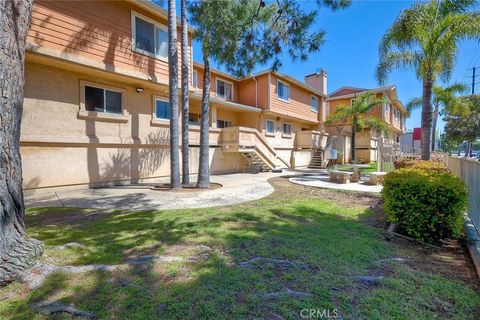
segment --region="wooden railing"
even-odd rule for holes
[[[275,150],[261,134],[255,128],[241,127],[222,128],[221,140],[222,150],[226,152],[246,152],[254,149],[257,153],[272,169],[280,166],[279,159]],[[282,162],[288,166],[288,164],[282,161]]]
[[[312,149],[325,148],[327,142],[328,134],[317,131],[309,130],[305,131],[297,131],[295,137],[295,148],[305,148]]]

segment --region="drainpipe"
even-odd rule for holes
[[[256,95],[256,101],[255,105],[258,109],[258,84],[257,80],[256,80],[254,75],[253,74],[251,75],[253,80],[255,81]]]

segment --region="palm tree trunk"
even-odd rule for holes
[[[433,151],[435,150],[436,134],[436,127],[438,118],[439,110],[439,105],[440,104],[436,103],[434,108],[432,126],[432,137],[431,150]]]
[[[187,13],[187,5],[186,0],[181,0],[181,45],[182,91],[182,184],[187,185],[190,183],[189,178],[189,109],[189,70],[188,47],[188,36]]]
[[[204,70],[203,80],[201,114],[200,141],[200,154],[198,175],[197,186],[199,188],[208,188],[210,183],[209,160],[209,107],[210,85],[210,79],[209,56],[207,51],[204,46],[202,52],[203,52]]]
[[[168,0],[168,40],[169,78],[169,93],[170,115],[170,168],[171,173],[170,180],[172,189],[178,189],[181,187],[180,180],[179,157],[179,143],[178,102],[178,61],[177,38],[177,28],[176,17],[175,0]]]
[[[421,146],[422,150],[421,159],[424,160],[431,160],[431,149],[432,127],[432,93],[433,83],[431,75],[427,75],[423,82],[423,90],[422,113],[422,117],[421,121],[422,129]]]
[[[2,57],[0,65],[1,90],[0,101],[0,285],[15,279],[24,271],[34,265],[39,257],[43,254],[43,244],[37,240],[28,237],[24,228],[24,203],[22,185],[22,169],[20,153],[20,131],[24,94],[24,65],[26,36],[29,27],[33,0],[0,0],[0,28],[3,34],[0,38],[0,56]]]
[[[355,160],[356,155],[355,148],[355,143],[356,131],[357,121],[355,116],[352,121],[352,125],[351,140],[351,162],[354,163],[356,159]]]

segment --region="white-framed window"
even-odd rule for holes
[[[285,123],[283,123],[283,135],[286,136],[291,136],[291,124]]]
[[[390,112],[390,106],[387,102],[385,105],[385,112],[388,113]]]
[[[351,99],[351,104],[352,108],[355,103],[355,99]]]
[[[192,85],[194,88],[198,88],[198,72],[197,70],[193,70],[192,75]]]
[[[316,112],[320,111],[319,110],[319,99],[317,97],[313,96],[311,98],[311,111]]]
[[[86,84],[83,86],[84,92],[84,106],[86,111],[98,112],[103,113],[122,114],[122,91],[103,87],[91,84]]]
[[[225,128],[232,127],[232,122],[227,120],[222,120],[218,119],[217,122],[217,128]]]
[[[266,133],[269,134],[274,134],[275,132],[275,124],[273,120],[266,120]]]
[[[156,98],[154,99],[155,107],[155,118],[158,119],[163,119],[167,120],[170,119],[170,109],[169,102],[167,98]]]
[[[218,79],[216,79],[216,96],[226,100],[232,101],[233,99],[233,84],[230,82],[224,80]]]
[[[277,80],[277,98],[280,100],[288,102],[289,100],[289,94],[290,90],[289,89],[289,85],[279,80]]]
[[[132,11],[132,50],[167,61],[168,59],[168,30],[166,26]]]

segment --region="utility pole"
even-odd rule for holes
[[[476,67],[473,67],[472,85],[472,96],[475,92],[475,83],[476,71]]]
[[[475,94],[475,87],[478,83],[476,81],[476,69],[480,69],[480,67],[474,67],[470,69],[467,70],[472,70],[472,74],[471,79],[472,77],[472,82],[471,87],[472,85],[471,92],[472,95]]]

